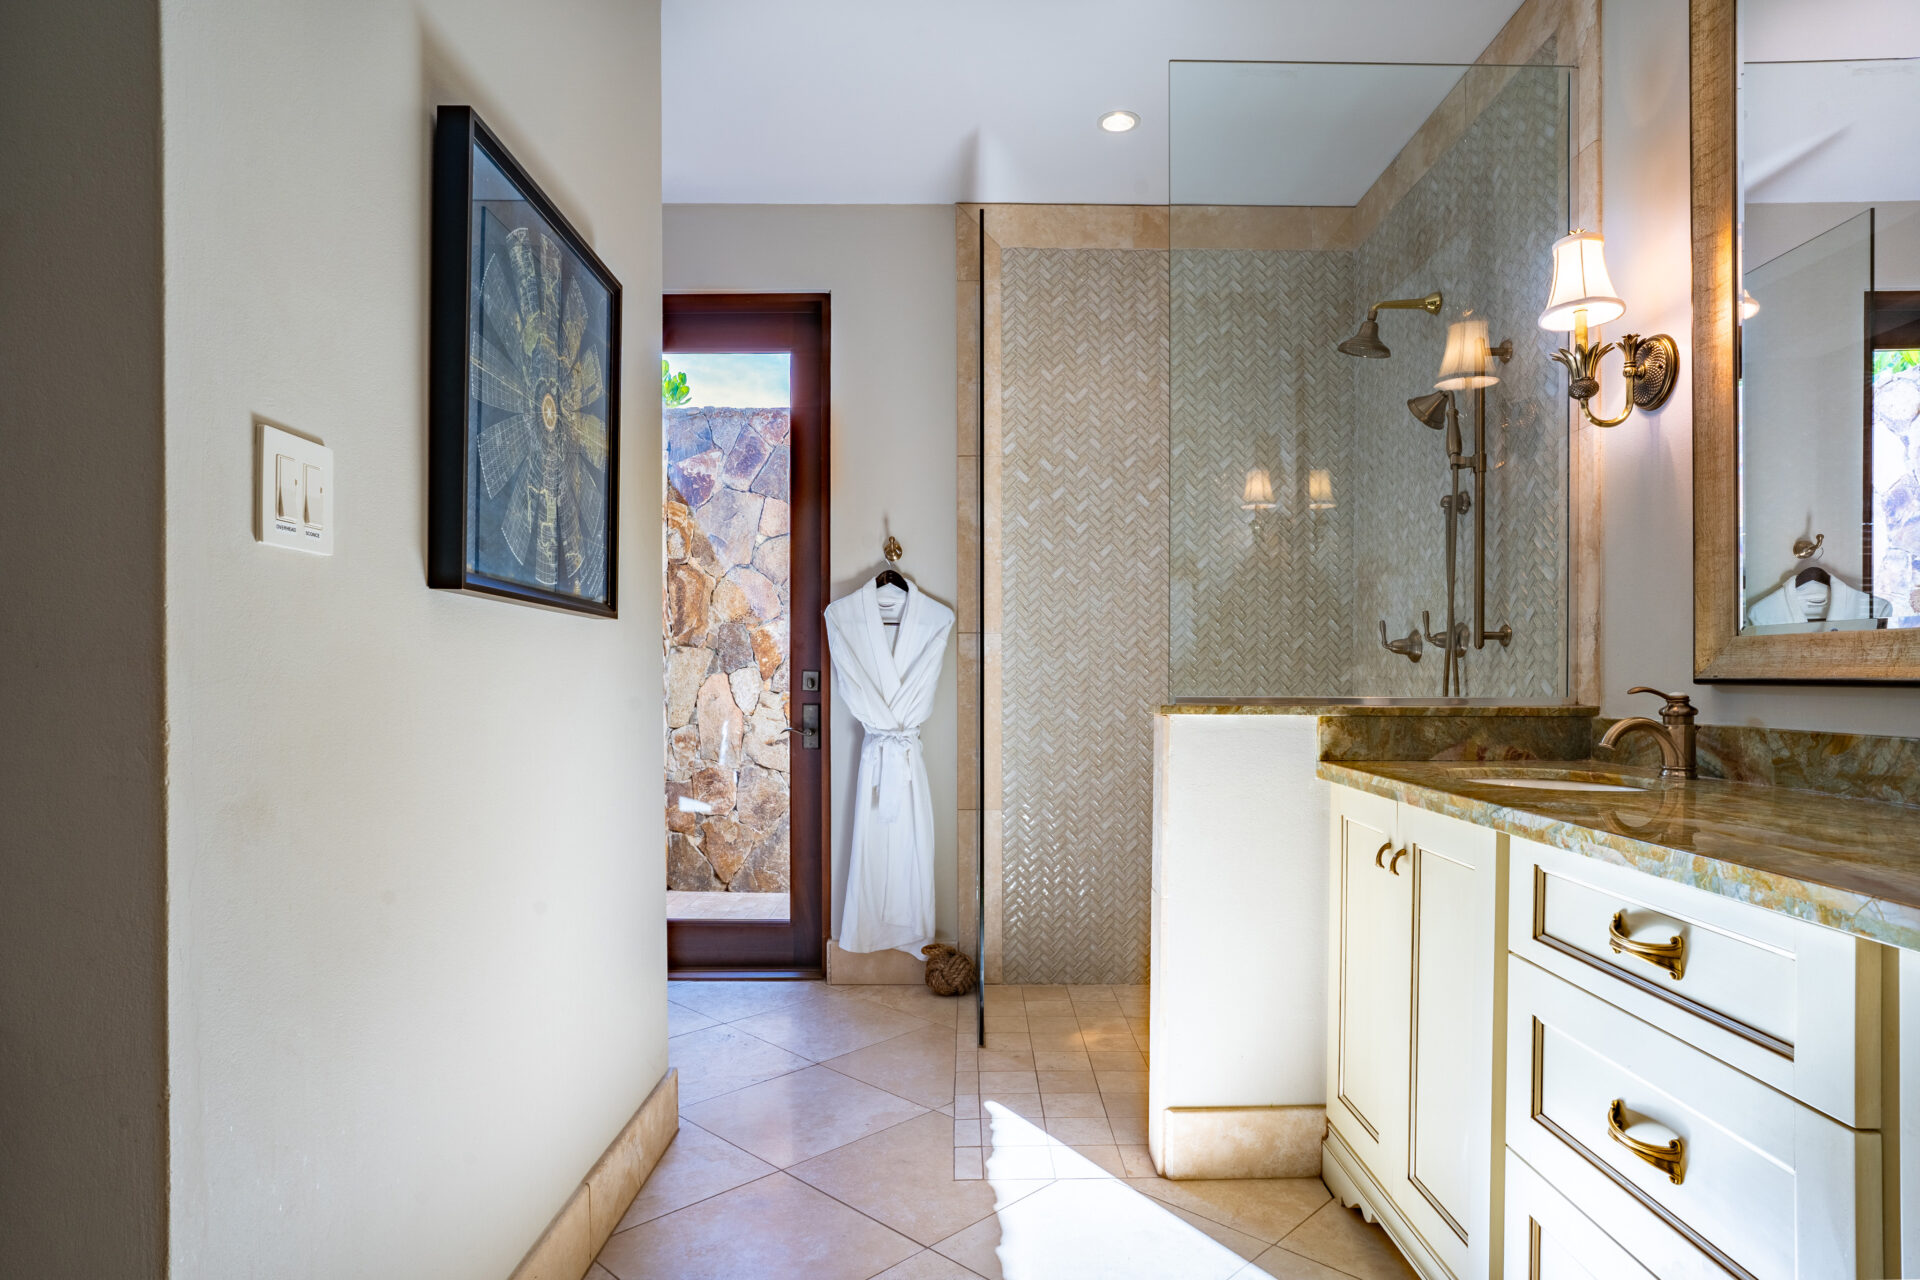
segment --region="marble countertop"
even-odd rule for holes
[[[1476,716],[1554,717],[1592,717],[1598,714],[1598,706],[1569,704],[1516,704],[1492,700],[1408,701],[1345,699],[1275,698],[1211,702],[1180,702],[1160,707],[1160,715],[1262,715],[1443,717]]]
[[[1920,808],[1798,790],[1713,780],[1661,780],[1656,771],[1588,760],[1527,765],[1462,762],[1322,762],[1317,773],[1331,782],[1393,799],[1898,947],[1920,950]],[[1623,777],[1647,788],[1632,792],[1531,791],[1475,783],[1476,778],[1521,777],[1542,774],[1602,781]]]

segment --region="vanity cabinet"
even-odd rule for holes
[[[1500,1149],[1498,1096],[1487,1085],[1498,1077],[1496,996],[1502,984],[1503,908],[1496,833],[1427,810],[1337,787],[1333,809],[1331,893],[1334,949],[1330,971],[1328,1178],[1345,1203],[1362,1205],[1430,1275],[1487,1276],[1497,1253],[1492,1181]]]
[[[1909,1230],[1889,1222],[1885,1202],[1892,1167],[1920,1165],[1883,1127],[1920,1110],[1920,1086],[1900,1076],[1882,1033],[1899,1026],[1920,1053],[1920,995],[1908,1000],[1892,948],[1671,880],[1484,828],[1405,802],[1339,785],[1333,789],[1328,1123],[1323,1174],[1336,1196],[1379,1220],[1425,1277],[1682,1277],[1781,1280],[1888,1275],[1920,1216],[1920,1192],[1896,1180]]]

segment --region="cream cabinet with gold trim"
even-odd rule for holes
[[[1500,1138],[1498,1043],[1504,943],[1500,859],[1503,836],[1430,811],[1337,787],[1333,811],[1331,896],[1334,951],[1329,978],[1329,1130],[1325,1152],[1328,1181],[1338,1196],[1379,1219],[1421,1271],[1458,1280],[1497,1274],[1499,1222],[1496,1197]]]

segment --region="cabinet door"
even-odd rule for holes
[[[1398,1184],[1388,1188],[1410,1222],[1455,1276],[1485,1276],[1499,1251],[1492,1239],[1491,1187],[1493,1167],[1503,1145],[1496,1127],[1503,1121],[1496,1040],[1502,1029],[1494,1016],[1505,934],[1499,926],[1504,907],[1496,832],[1404,804],[1397,814],[1401,877],[1412,894],[1411,972],[1407,1036],[1410,1082]]]
[[[1378,1181],[1388,1184],[1403,1127],[1407,1092],[1407,1039],[1411,882],[1404,857],[1394,870],[1390,861],[1399,847],[1395,840],[1396,808],[1392,800],[1342,788],[1334,789],[1331,881],[1334,953],[1330,968],[1329,1119],[1336,1131]]]

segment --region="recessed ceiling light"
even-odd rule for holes
[[[1100,128],[1108,132],[1118,133],[1132,130],[1139,122],[1139,118],[1134,112],[1123,110],[1116,110],[1103,114],[1099,119]]]

